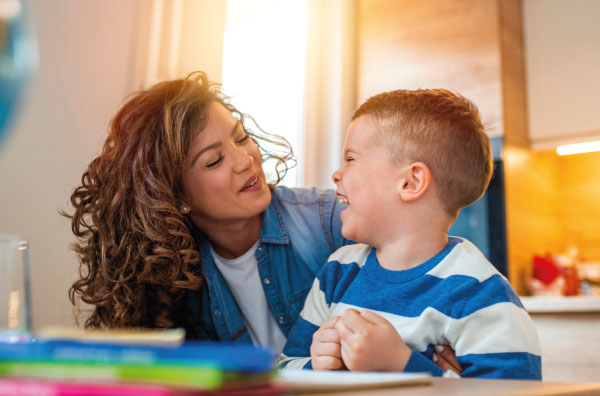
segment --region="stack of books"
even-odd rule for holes
[[[205,343],[183,343],[179,345],[159,345],[119,341],[102,342],[77,339],[54,339],[12,343],[0,343],[0,395],[53,395],[92,395],[96,396],[141,395],[161,396],[178,395],[224,395],[281,394],[289,388],[273,383],[274,353],[269,349],[249,345]]]

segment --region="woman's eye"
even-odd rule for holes
[[[242,144],[246,142],[249,138],[251,136],[247,133],[245,133],[243,137],[241,139],[237,140],[238,145],[239,144]]]
[[[215,166],[223,159],[223,155],[219,155],[219,156],[216,160],[211,162],[206,165],[207,168],[211,168]]]

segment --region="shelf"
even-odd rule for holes
[[[588,296],[574,296],[570,297],[558,296],[549,296],[547,297],[520,297],[521,300],[526,310],[530,313],[569,313],[592,312],[600,312],[600,297]]]

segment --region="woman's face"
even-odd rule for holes
[[[186,170],[183,177],[183,186],[185,198],[184,208],[186,206],[192,220],[200,229],[233,223],[259,216],[269,206],[271,195],[262,167],[261,154],[256,144],[246,133],[241,124],[221,103],[213,102],[209,109],[208,122],[205,128],[195,136],[189,148],[186,160]]]

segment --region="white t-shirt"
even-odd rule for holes
[[[241,311],[247,328],[254,344],[269,346],[278,354],[282,351],[286,341],[285,337],[277,324],[266,299],[258,271],[258,262],[255,254],[259,241],[243,255],[234,259],[225,259],[217,254],[211,246],[210,250],[216,265],[225,279]]]

